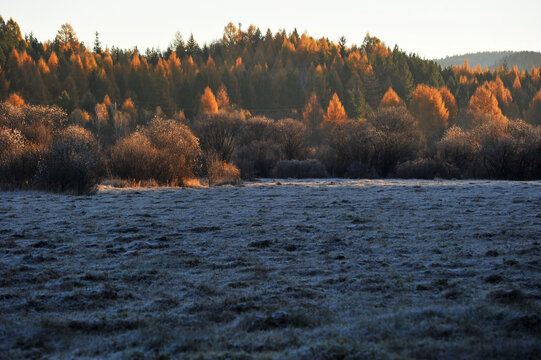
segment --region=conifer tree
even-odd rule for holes
[[[200,113],[214,113],[218,111],[218,105],[215,96],[209,86],[208,88],[208,85],[205,89],[200,101]]]
[[[380,109],[387,107],[401,106],[405,106],[404,103],[397,94],[392,88],[391,86],[384,95],[380,103],[379,108]]]
[[[412,100],[410,105],[410,109],[412,113],[417,120],[427,139],[431,139],[442,134],[447,125],[447,121],[449,116],[449,111],[445,105],[445,103],[438,89],[425,85],[418,85],[412,96]]]
[[[225,86],[222,84],[220,87],[216,97],[216,101],[218,106],[218,109],[226,109],[230,106],[230,101]]]
[[[343,106],[337,94],[335,92],[330,100],[324,120],[328,123],[340,124],[345,122],[347,118],[347,115]]]
[[[531,102],[528,110],[526,114],[526,120],[535,125],[541,125],[541,90],[539,90],[533,98]]]
[[[449,112],[449,116],[447,121],[448,125],[449,126],[454,125],[456,122],[457,117],[458,113],[458,109],[455,97],[453,95],[449,90],[448,88],[444,86],[444,87],[440,88],[439,91],[443,101],[444,101],[445,105]]]

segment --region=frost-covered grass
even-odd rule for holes
[[[541,182],[383,180],[379,181],[321,180],[247,183],[239,187],[138,189],[120,189],[102,186],[96,195],[79,197],[33,192],[0,192],[0,358],[239,358],[341,359],[346,358],[541,358]]]

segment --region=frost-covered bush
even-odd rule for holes
[[[350,178],[356,178],[373,179],[378,177],[377,172],[374,167],[371,167],[363,163],[357,161],[350,164],[345,173],[343,177]]]
[[[274,173],[275,177],[280,178],[296,178],[300,179],[305,178],[325,178],[329,176],[323,164],[316,160],[311,159],[309,160],[284,160],[279,162],[274,169]]]
[[[462,177],[466,177],[471,176],[473,163],[477,156],[480,149],[480,146],[471,133],[463,131],[459,126],[453,126],[447,129],[443,137],[436,145],[436,156],[443,161],[452,164],[461,171]]]
[[[141,131],[137,131],[123,138],[119,139],[112,149],[110,159],[110,169],[113,175],[123,179],[136,180],[146,180],[151,179],[155,176],[155,172],[154,168],[158,159],[158,153],[157,149],[153,147],[149,139]]]
[[[381,176],[386,176],[393,171],[395,166],[399,163],[414,159],[423,145],[423,138],[417,122],[405,108],[399,107],[389,107],[378,110],[375,114],[368,119],[374,128],[374,132],[371,136],[374,145],[374,154],[371,163],[376,169]]]
[[[25,137],[29,141],[36,144],[48,144],[52,139],[52,132],[63,128],[67,122],[67,114],[58,107],[44,106],[26,105],[19,107],[15,107],[8,103],[0,103],[0,126],[4,126],[8,128],[19,130]]]
[[[199,159],[201,154],[197,139],[186,125],[173,120],[167,120],[160,118],[154,118],[147,126],[123,138],[119,139],[112,149],[110,166],[113,176],[137,181],[155,179],[159,184],[183,185],[184,180],[197,176]]]
[[[273,169],[280,160],[280,146],[274,142],[261,140],[262,141],[254,141],[247,145],[244,145],[235,150],[232,159],[233,163],[238,167],[241,172],[241,176],[245,179],[252,179],[258,177],[270,177]]]
[[[38,163],[43,152],[43,148],[29,143],[19,130],[15,129],[9,129],[5,127],[0,127],[0,185],[5,188],[28,187],[31,185],[38,166]]]
[[[411,179],[415,178],[415,179],[454,178],[460,178],[461,176],[460,170],[452,164],[437,159],[425,158],[420,158],[403,163],[398,165],[396,169],[396,176],[400,178]]]
[[[322,159],[329,171],[337,176],[345,176],[345,173],[352,169],[348,169],[355,163],[361,163],[366,164],[370,169],[374,151],[374,129],[372,125],[364,120],[356,121],[348,120],[342,123],[327,128],[327,132],[325,138],[328,145],[333,150],[331,154],[333,158]],[[348,177],[358,177],[350,171]],[[322,155],[321,150],[318,154]]]
[[[207,164],[207,173],[208,177],[209,185],[213,186],[224,185],[237,185],[241,183],[241,178],[239,169],[235,165],[223,161],[218,159],[211,159]]]
[[[281,150],[280,146],[277,142],[277,128],[274,120],[261,116],[257,116],[246,119],[242,126],[239,136],[237,146],[232,156],[233,163],[238,167],[241,172],[241,176],[245,179],[252,179],[256,177],[269,177],[276,164],[280,159],[281,155]]]
[[[198,139],[187,126],[177,121],[155,117],[148,125],[144,132],[158,152],[159,156],[160,169],[155,178],[158,182],[175,182],[182,185],[182,179],[192,178],[197,175],[201,153]]]
[[[272,142],[276,142],[277,136],[277,130],[275,125],[275,121],[266,117],[262,116],[256,116],[247,119],[243,124],[239,135],[239,139],[238,144],[242,146],[250,145],[255,142],[267,141]]]
[[[216,113],[206,113],[196,120],[194,127],[195,133],[199,138],[201,148],[204,152],[216,154],[222,161],[230,162],[232,155],[238,144],[241,131],[245,118],[243,114],[239,112],[232,112],[220,111]]]
[[[37,175],[37,183],[40,188],[47,190],[58,192],[65,192],[79,194],[85,194],[93,192],[98,182],[103,170],[103,165],[97,142],[91,132],[76,125],[72,125],[65,129],[60,131],[55,135],[50,148],[45,155],[42,163],[40,163]]]
[[[298,159],[304,158],[306,154],[306,147],[305,140],[306,126],[300,121],[289,118],[279,120],[275,123],[277,144],[280,146],[281,154],[281,158],[285,160]]]
[[[487,123],[474,130],[477,135],[480,146],[477,162],[478,176],[482,177],[506,179],[517,179],[534,178],[539,175],[539,155],[541,155],[541,138],[539,128],[535,128],[521,120],[509,120],[505,130],[501,130],[492,123]]]

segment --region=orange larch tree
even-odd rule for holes
[[[516,90],[520,89],[522,88],[519,76],[517,75],[514,80],[513,85],[513,89]]]
[[[312,128],[318,128],[324,118],[324,112],[320,105],[319,101],[315,92],[313,92],[310,97],[308,102],[305,107],[302,114],[303,118],[303,121],[307,127]]]
[[[447,122],[448,126],[454,125],[456,123],[456,119],[458,114],[458,108],[455,97],[453,95],[449,90],[448,88],[444,86],[444,87],[440,88],[439,91],[441,95],[446,107],[449,111],[449,116]]]
[[[217,104],[219,109],[226,109],[228,108],[230,104],[230,100],[225,86],[222,84],[219,89],[216,98]]]
[[[314,145],[319,143],[321,139],[320,126],[324,120],[325,114],[320,104],[315,92],[313,92],[310,97],[303,111],[302,116],[303,122],[306,126],[309,142],[310,144]]]
[[[47,64],[49,68],[56,68],[58,65],[59,60],[55,52],[53,51],[52,51],[49,57]]]
[[[504,113],[509,109],[513,100],[510,90],[506,88],[503,82],[499,76],[494,81],[486,83],[485,84],[496,98],[498,102],[498,105]]]
[[[498,101],[496,97],[489,88],[485,85],[478,87],[475,92],[470,99],[469,104],[469,109],[474,112],[479,112],[495,116],[501,116],[502,114],[501,110],[498,105]]]
[[[203,95],[201,96],[200,109],[200,113],[214,113],[218,111],[218,104],[216,100],[215,96],[211,89],[207,86],[204,91]]]
[[[347,115],[343,106],[337,94],[338,93],[334,93],[331,100],[330,100],[324,120],[325,122],[339,124],[344,123],[347,119]]]
[[[481,124],[490,118],[503,124],[507,122],[507,118],[503,114],[498,104],[498,101],[496,97],[490,89],[486,82],[483,86],[479,86],[471,97],[469,103],[469,112],[472,117],[472,125],[476,126]]]
[[[380,109],[387,107],[400,106],[405,106],[404,102],[402,100],[398,95],[392,88],[391,86],[384,95],[380,103],[379,108]]]
[[[430,139],[440,135],[447,126],[447,122],[449,115],[449,111],[445,105],[445,103],[439,90],[429,86],[421,84],[413,92],[410,106],[410,110],[417,120],[427,139]]]

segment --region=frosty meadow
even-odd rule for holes
[[[378,180],[314,180],[247,183],[243,186],[196,189],[118,189],[102,186],[96,195],[80,197],[24,191],[0,192],[0,358],[159,358],[246,359],[469,358],[532,359],[541,357],[541,241],[541,182]]]

